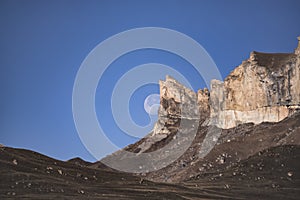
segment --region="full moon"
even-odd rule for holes
[[[147,113],[151,115],[156,115],[158,114],[158,110],[160,105],[160,98],[159,94],[152,94],[148,96],[147,96],[144,102],[144,108]]]

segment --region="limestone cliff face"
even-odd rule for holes
[[[160,134],[169,134],[177,131],[179,127],[181,119],[197,119],[199,115],[199,111],[197,101],[197,95],[191,90],[176,81],[176,80],[169,76],[167,76],[165,81],[160,81],[160,103],[159,114],[158,112],[159,117],[153,131],[153,135]]]
[[[273,54],[254,52],[250,53],[250,58],[245,61],[235,69],[225,78],[224,82],[217,80],[211,80],[211,92],[206,89],[200,90],[196,93],[186,88],[170,77],[166,77],[166,81],[160,81],[161,105],[159,112],[159,120],[155,128],[154,133],[158,133],[171,132],[165,127],[171,127],[179,123],[179,118],[199,118],[202,125],[207,125],[207,122],[220,128],[226,129],[234,127],[239,124],[248,123],[258,124],[264,122],[279,122],[287,117],[300,107],[300,36],[299,39],[299,44],[294,53],[281,53]]]
[[[227,76],[224,82],[213,80],[211,83],[212,92],[211,90],[211,124],[215,125],[221,128],[226,129],[234,127],[239,124],[246,123],[253,123],[258,124],[264,122],[279,122],[293,113],[295,109],[298,109],[300,104],[300,62],[299,45],[294,53],[286,53],[272,54],[252,52],[249,59],[245,61]]]
[[[299,134],[299,113],[280,123],[268,126],[264,124],[256,126],[247,123],[278,122],[291,115],[296,109],[300,110],[300,44],[293,54],[271,54],[252,52],[249,58],[234,70],[230,74],[223,82],[219,80],[211,80],[211,90],[205,89],[195,92],[182,85],[171,77],[167,76],[165,81],[160,81],[160,107],[158,113],[159,117],[152,132],[138,142],[103,159],[103,163],[112,163],[118,166],[120,162],[142,155],[148,155],[147,160],[151,160],[150,166],[154,166],[155,171],[142,171],[141,176],[151,180],[160,181],[175,181],[187,179],[202,173],[218,171],[218,166],[222,165],[224,169],[263,150],[274,146],[300,143]],[[137,171],[146,169],[145,160],[141,159],[141,167]],[[174,158],[174,162],[168,166],[163,164],[170,158]],[[127,160],[123,167],[131,166]],[[127,151],[137,154],[136,155],[126,154]],[[203,156],[202,152],[208,152],[207,156]],[[229,129],[240,124],[245,124],[235,128]],[[253,147],[253,143],[260,142]],[[178,155],[181,157],[173,157]]]

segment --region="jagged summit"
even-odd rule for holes
[[[258,124],[264,122],[278,122],[291,115],[300,108],[300,56],[299,52],[300,46],[300,41],[294,53],[263,53],[254,51],[250,53],[250,57],[237,67],[225,78],[224,82],[217,80],[211,80],[211,92],[206,88],[200,90],[196,93],[184,86],[170,76],[167,76],[165,81],[160,81],[161,107],[159,113],[160,119],[164,119],[163,122],[159,119],[154,131],[155,133],[160,132],[165,128],[165,121],[170,121],[169,115],[175,115],[182,118],[199,118],[202,123],[213,125],[223,129],[232,128],[240,124],[249,123]]]
[[[236,68],[225,78],[224,82],[213,80],[211,83],[212,90],[210,99],[211,109],[211,123],[223,129],[231,128],[244,123],[253,123],[258,124],[264,122],[278,122],[294,113],[300,106],[300,57],[297,53],[298,46],[294,53],[266,53],[252,52],[249,59],[245,60],[241,65]]]
[[[300,99],[300,56],[294,53],[286,54],[272,54],[252,52],[249,58],[231,72],[223,82],[219,80],[211,80],[211,91],[206,88],[194,92],[168,75],[165,81],[160,80],[160,105],[157,121],[152,132],[138,142],[103,159],[102,161],[113,160],[117,162],[121,159],[126,160],[126,155],[124,151],[132,152],[139,155],[157,151],[167,146],[171,147],[166,151],[161,151],[157,156],[151,157],[154,163],[162,162],[160,158],[166,158],[181,149],[186,136],[196,134],[191,144],[175,162],[159,170],[142,173],[141,176],[151,180],[172,182],[181,181],[203,173],[208,173],[221,167],[229,167],[261,151],[275,146],[286,145],[300,145],[300,139],[299,135]],[[203,157],[201,152],[212,145],[211,149]],[[181,133],[185,137],[178,137]]]
[[[161,106],[159,112],[160,119],[164,121],[158,120],[153,133],[164,132],[165,125],[165,121],[170,121],[171,115],[183,118],[199,118],[201,122],[205,124],[209,123],[223,129],[232,128],[240,124],[247,123],[251,123],[258,124],[264,122],[278,122],[291,115],[300,108],[300,37],[298,37],[298,46],[293,53],[264,53],[254,51],[250,53],[250,57],[237,67],[225,78],[224,82],[217,80],[211,80],[211,92],[207,88],[201,89],[196,93],[187,88],[177,81],[172,77],[167,75],[165,81],[159,81]]]

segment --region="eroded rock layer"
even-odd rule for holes
[[[300,101],[300,62],[299,45],[294,53],[267,54],[267,53],[252,52],[249,59],[245,61],[228,75],[224,82],[216,80],[212,80],[211,85],[211,94],[210,98],[211,108],[211,124],[219,127],[225,129],[231,128],[244,123],[251,123],[258,124],[264,122],[279,122],[292,114],[297,109],[299,109]]]
[[[278,122],[293,114],[300,106],[300,46],[299,44],[294,53],[267,53],[251,52],[250,58],[244,61],[227,76],[224,81],[216,80],[211,80],[211,92],[207,89],[200,90],[196,93],[188,89],[167,75],[166,81],[160,81],[161,106],[159,112],[159,119],[154,130],[154,134],[161,133],[170,133],[170,128],[173,129],[177,127],[181,118],[199,118],[201,125],[214,125],[220,128],[225,129],[233,128],[240,124],[249,123],[258,124],[264,122]]]
[[[300,44],[294,53],[284,54],[271,54],[252,52],[249,58],[234,70],[230,74],[224,81],[216,80],[211,80],[211,90],[205,89],[195,92],[187,88],[172,78],[168,76],[165,81],[160,81],[160,106],[157,121],[153,131],[139,141],[112,155],[108,156],[101,161],[113,159],[118,163],[129,158],[121,152],[134,152],[136,156],[153,153],[151,159],[157,169],[151,170],[137,171],[137,174],[143,178],[154,181],[171,182],[178,182],[206,174],[217,173],[217,177],[223,176],[220,170],[229,168],[238,164],[242,161],[269,148],[284,145],[300,145],[299,126],[300,113],[299,111],[300,101]],[[178,155],[171,164],[163,166],[159,163],[165,163],[163,159]],[[277,123],[261,123],[263,122],[279,122]]]

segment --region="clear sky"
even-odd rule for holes
[[[253,0],[249,1],[217,0],[180,0],[142,0],[130,1],[100,0],[96,1],[86,0],[48,0],[40,1],[26,0],[0,0],[0,88],[1,92],[0,105],[0,143],[9,146],[30,149],[58,159],[66,160],[75,157],[80,157],[86,160],[95,161],[93,157],[85,148],[78,135],[74,124],[72,112],[72,90],[77,71],[88,53],[102,41],[115,34],[129,29],[143,27],[162,27],[172,29],[186,34],[202,45],[214,60],[224,78],[243,60],[248,58],[251,51],[276,52],[292,52],[298,43],[296,37],[300,35],[300,0]],[[108,68],[100,82],[96,95],[96,105],[98,118],[109,138],[120,147],[138,140],[122,133],[115,124],[112,117],[110,107],[110,97],[115,83],[125,72],[137,65],[152,62],[160,63],[170,66],[186,75],[191,81],[194,87],[199,88],[206,87],[201,78],[194,76],[192,70],[179,71],[190,64],[175,55],[157,50],[148,49],[132,52],[119,58]],[[144,100],[147,95],[158,92],[158,85],[146,85],[135,92],[130,103],[130,109],[133,120],[142,125],[149,122],[149,118],[144,109]]]

